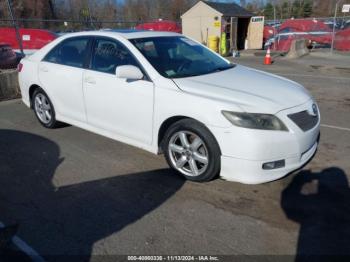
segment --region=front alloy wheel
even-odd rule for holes
[[[163,143],[163,149],[167,161],[170,166],[189,180],[200,182],[210,181],[217,176],[220,170],[220,161],[221,155],[220,150],[215,138],[207,128],[203,124],[191,119],[184,119],[174,123],[167,131]]]
[[[190,176],[199,176],[203,174],[207,169],[208,165],[208,151],[205,144],[199,136],[191,132],[187,131],[179,131],[172,136],[168,147],[170,159],[177,170],[185,175]]]

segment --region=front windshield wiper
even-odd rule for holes
[[[199,76],[204,75],[211,74],[217,72],[219,72],[234,68],[237,65],[233,64],[228,65],[230,66],[225,66],[219,67],[209,71],[205,72],[198,73],[192,74],[179,74],[171,77],[174,79],[179,78],[183,78]]]
[[[219,72],[234,68],[236,66],[232,64],[228,65],[230,66],[219,67],[214,69],[209,72],[210,73]]]
[[[184,74],[180,75],[172,76],[173,79],[180,78],[194,77],[202,75],[203,74]]]

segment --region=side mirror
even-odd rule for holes
[[[139,80],[143,79],[144,76],[142,72],[138,67],[131,65],[124,65],[122,66],[118,66],[116,69],[116,74],[117,78],[125,79],[130,80]]]

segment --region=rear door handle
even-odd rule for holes
[[[89,77],[86,77],[84,80],[85,83],[94,84],[96,84],[96,82],[93,78]]]

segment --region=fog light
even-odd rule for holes
[[[271,162],[265,163],[263,164],[262,168],[265,170],[271,170],[285,167],[285,160],[280,160],[278,161]]]

